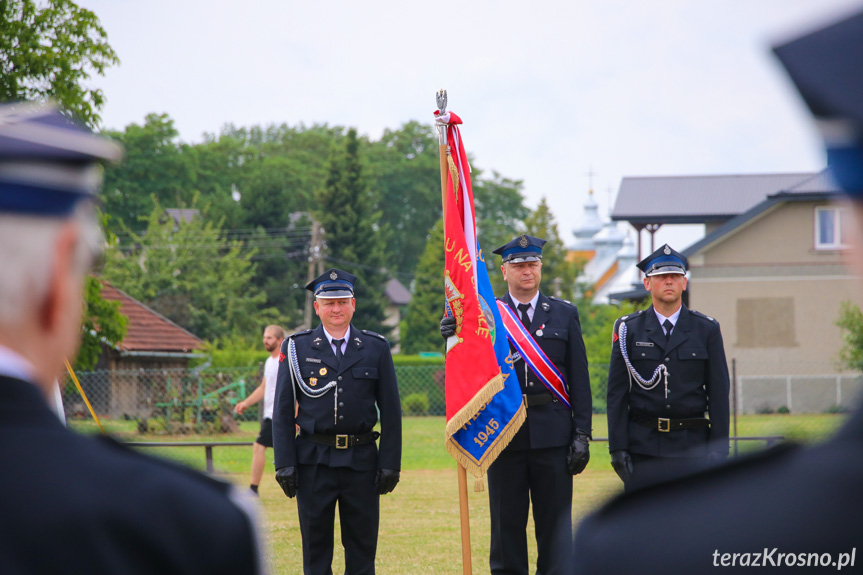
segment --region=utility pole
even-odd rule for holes
[[[308,260],[308,264],[307,283],[311,282],[322,273],[320,270],[323,231],[318,221],[313,220],[312,225],[312,235]],[[303,329],[310,329],[312,326],[313,293],[307,290],[304,315]]]

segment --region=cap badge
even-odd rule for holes
[[[529,245],[529,241],[526,236],[527,235],[522,235],[519,240],[518,242],[520,247],[525,248]]]
[[[319,375],[324,376],[326,375],[328,371],[326,367],[321,367],[319,371]]]
[[[338,278],[338,274],[334,271],[332,271],[329,275],[329,276],[331,280],[335,280]]]
[[[666,245],[664,250],[664,254],[666,255],[670,255],[671,253],[671,252],[670,248]]]

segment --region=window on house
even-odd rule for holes
[[[850,226],[848,210],[840,207],[817,207],[815,210],[815,249],[828,250],[844,249],[849,247],[849,240]]]

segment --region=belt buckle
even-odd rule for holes
[[[336,443],[335,445],[336,449],[347,449],[349,446],[349,435],[336,435]]]
[[[670,419],[666,418],[658,418],[658,431],[663,432],[670,432]]]

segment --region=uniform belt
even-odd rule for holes
[[[380,432],[373,431],[368,433],[355,435],[341,434],[334,435],[314,434],[302,435],[306,438],[317,443],[331,446],[340,449],[346,449],[353,446],[360,445],[368,443],[372,443],[380,437]]]
[[[547,404],[552,402],[553,398],[552,394],[548,393],[542,393],[538,394],[523,394],[524,403],[526,407],[533,407]]]
[[[633,413],[630,413],[629,418],[631,421],[650,428],[656,429],[661,432],[667,432],[675,430],[689,428],[706,427],[710,427],[710,420],[706,418],[690,418],[676,419],[648,417]]]

